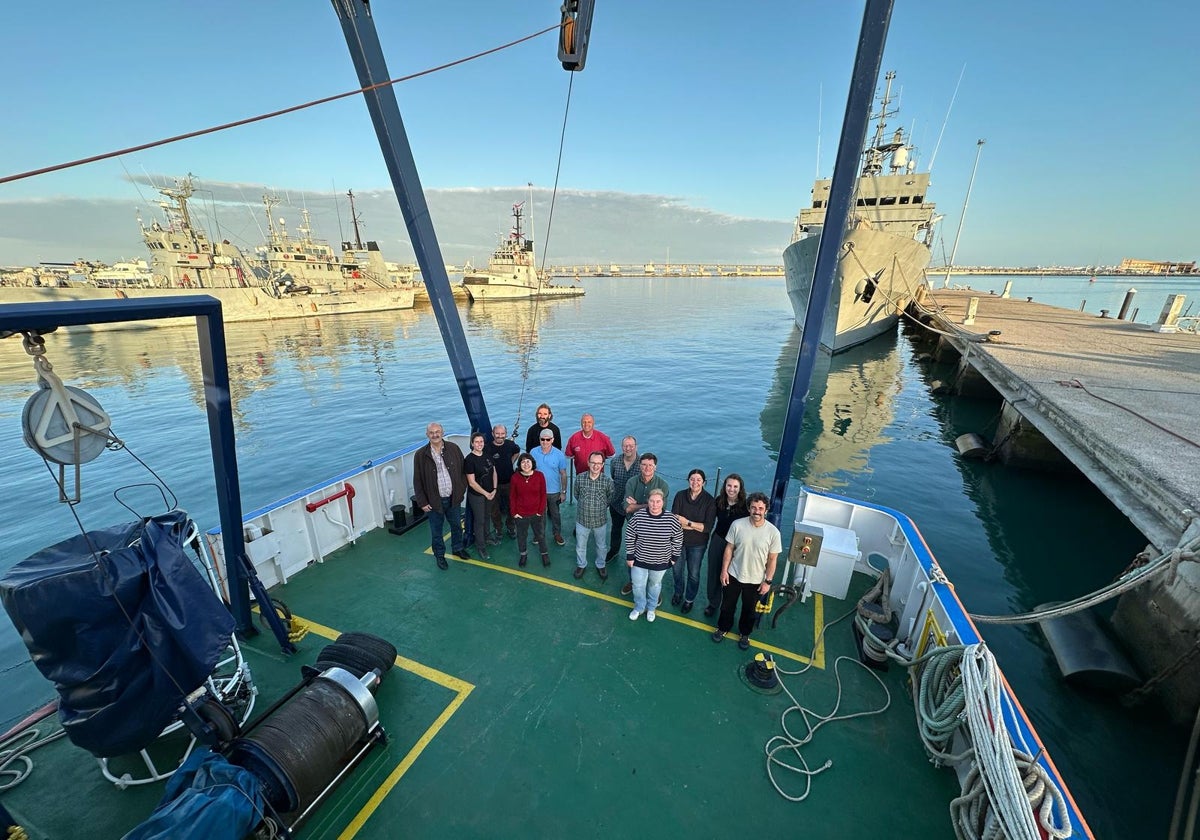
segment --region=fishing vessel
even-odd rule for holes
[[[502,240],[489,259],[487,269],[471,270],[464,273],[462,284],[471,301],[489,301],[540,298],[560,298],[583,296],[586,290],[577,285],[554,285],[547,276],[536,268],[533,239],[525,238],[522,227],[523,201],[512,206],[513,226],[506,238]]]
[[[0,335],[20,335],[38,390],[25,413],[26,442],[50,462],[78,468],[109,450],[111,417],[52,365],[59,326],[180,317],[195,318],[221,527],[197,528],[179,510],[57,542],[11,570],[0,585],[6,609],[38,660],[49,646],[32,628],[43,623],[96,654],[101,627],[92,611],[57,621],[79,605],[39,588],[62,571],[72,584],[90,577],[101,597],[95,603],[121,633],[140,627],[109,596],[143,591],[136,574],[116,587],[100,555],[144,558],[160,545],[186,559],[174,572],[194,583],[190,598],[162,597],[168,611],[213,600],[204,646],[215,663],[186,680],[160,649],[133,676],[167,676],[165,702],[119,684],[107,670],[78,698],[67,678],[95,672],[75,664],[57,676],[65,738],[42,732],[49,706],[19,724],[14,736],[42,743],[35,775],[5,794],[4,804],[34,837],[74,836],[82,823],[97,836],[285,836],[326,837],[600,835],[653,824],[674,835],[743,832],[748,814],[765,826],[795,825],[809,796],[820,802],[820,819],[805,819],[805,833],[820,838],[856,837],[881,828],[906,837],[1091,836],[1059,773],[915,525],[899,511],[807,489],[789,515],[789,541],[753,639],[724,643],[699,616],[664,608],[659,623],[630,623],[615,580],[576,578],[564,555],[533,571],[518,566],[513,542],[501,542],[487,561],[459,551],[442,570],[432,561],[427,523],[413,499],[418,442],[381,454],[324,481],[297,487],[263,509],[242,511],[220,300],[195,297],[0,307]],[[423,272],[442,271],[429,286],[471,427],[491,427],[435,240],[418,246]],[[413,175],[398,195],[407,212],[424,201],[396,106],[368,98],[392,171]],[[364,2],[336,6],[365,88],[385,67]],[[120,725],[150,730],[149,738],[82,729],[77,703],[111,696]],[[782,715],[782,733],[760,740],[748,728]],[[133,632],[119,649],[141,653],[153,633]],[[211,829],[216,799],[235,822]],[[405,212],[415,239],[429,214]]]
[[[900,315],[923,278],[930,259],[935,221],[935,204],[927,200],[930,172],[918,172],[912,145],[901,127],[888,133],[887,122],[898,110],[890,109],[895,72],[887,72],[873,137],[864,154],[856,187],[853,212],[845,230],[829,232],[841,237],[837,277],[820,343],[829,352],[839,352],[894,329]],[[814,182],[811,206],[801,209],[795,223],[791,242],[783,254],[787,288],[798,326],[805,328],[819,241],[824,233],[831,179],[819,179]]]

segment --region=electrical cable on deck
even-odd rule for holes
[[[840,656],[835,660],[833,666],[837,687],[837,698],[832,709],[824,715],[802,706],[786,685],[782,677],[802,675],[812,667],[815,655],[827,630],[856,613],[854,608],[824,625],[815,637],[809,663],[799,670],[789,671],[776,666],[780,686],[793,703],[781,714],[780,723],[785,735],[776,735],[769,739],[764,746],[767,762],[768,775],[772,785],[781,796],[792,802],[803,802],[811,791],[812,777],[832,767],[834,763],[829,759],[815,769],[811,769],[801,749],[808,744],[820,727],[837,720],[848,720],[882,713],[890,707],[891,694],[876,672],[852,657]],[[886,700],[881,708],[842,715],[837,714],[842,702],[842,673],[839,666],[843,661],[856,664],[872,676],[883,690]],[[798,796],[785,792],[775,774],[777,767],[804,775],[804,792]],[[787,726],[788,715],[796,711],[800,712],[807,731],[803,737],[794,736]],[[800,765],[791,764],[779,756],[790,751]]]

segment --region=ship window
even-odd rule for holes
[[[813,205],[814,208],[820,208],[823,206],[823,202],[820,200],[814,200]]]
[[[181,244],[177,242],[173,242],[171,247],[175,250],[181,250]]]
[[[856,202],[856,206],[865,206],[866,201],[862,198],[858,198]]]
[[[923,195],[915,195],[912,200],[914,204],[918,204],[923,203]]]
[[[877,202],[877,197],[869,197],[865,199],[865,204],[868,206],[876,206]]]
[[[908,204],[911,197],[907,196],[901,196],[900,199],[900,204]]]
[[[896,204],[896,196],[884,196],[879,201],[880,206],[888,206]]]

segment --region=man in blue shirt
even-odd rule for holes
[[[543,428],[540,433],[538,448],[530,452],[538,469],[545,477],[547,497],[547,516],[552,525],[555,543],[560,546],[565,545],[565,541],[562,535],[561,518],[559,506],[566,498],[566,485],[568,460],[562,451],[554,446],[554,434],[549,428]]]

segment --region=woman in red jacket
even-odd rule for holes
[[[535,469],[534,459],[527,453],[522,453],[517,459],[517,472],[513,475],[510,486],[510,510],[516,525],[520,567],[525,567],[527,562],[527,537],[529,526],[533,528],[534,540],[540,550],[543,566],[551,566],[544,530],[544,516],[546,509],[546,485],[544,475]]]

